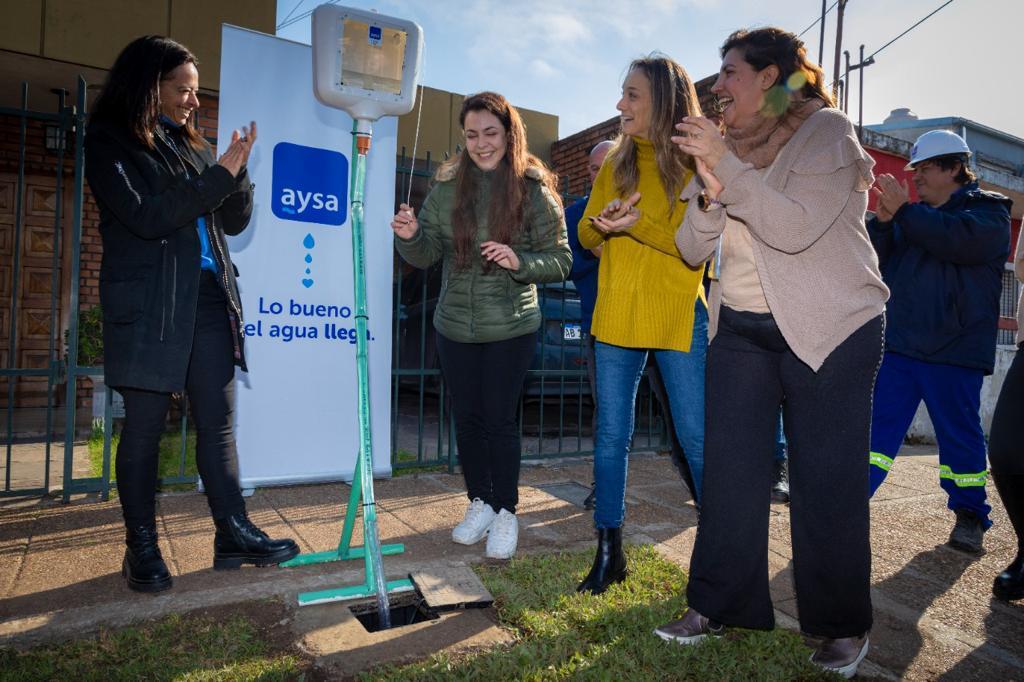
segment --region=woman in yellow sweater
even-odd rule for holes
[[[595,343],[598,415],[595,455],[597,553],[592,569],[577,590],[598,594],[627,576],[621,545],[627,458],[634,427],[634,402],[649,350],[654,352],[667,391],[675,430],[687,458],[699,503],[703,467],[704,367],[707,338],[707,312],[702,283],[702,267],[692,268],[683,262],[673,239],[687,206],[676,198],[693,174],[694,161],[670,141],[675,123],[687,116],[701,115],[694,87],[683,67],[665,56],[651,56],[631,63],[617,108],[621,113],[622,132],[598,174],[578,230],[580,244],[591,250],[601,246],[598,292],[592,327]]]

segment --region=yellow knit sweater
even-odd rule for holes
[[[618,197],[610,164],[603,165],[595,181],[583,218],[578,225],[579,241],[584,248],[592,249],[603,243],[599,267],[598,294],[591,333],[601,342],[624,347],[689,351],[691,345],[695,302],[698,296],[705,301],[702,283],[703,266],[691,268],[682,261],[673,237],[685,214],[687,203],[677,200],[670,202],[660,180],[653,147],[650,141],[634,138],[637,146],[641,199],[637,206],[641,214],[636,224],[626,232],[607,235],[595,229],[587,217],[599,214],[610,201]]]

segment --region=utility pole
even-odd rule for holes
[[[833,77],[833,98],[838,99],[838,92],[840,76],[840,66],[842,51],[842,42],[843,22],[845,7],[849,0],[838,0],[837,9],[837,22]]]
[[[865,47],[862,43],[859,49],[859,63],[848,68],[852,70],[859,70],[859,95],[858,104],[859,108],[858,117],[858,140],[863,142],[863,108],[864,86],[864,71],[865,67],[875,64],[874,56],[870,56],[866,61],[864,57]]]
[[[826,24],[827,6],[827,0],[822,0],[822,10],[819,35],[819,66],[823,66],[823,62],[824,40]]]

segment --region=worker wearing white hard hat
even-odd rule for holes
[[[885,173],[877,176],[875,217],[866,224],[885,282],[892,293],[886,309],[885,353],[876,378],[871,427],[870,477],[872,494],[883,482],[892,466],[920,402],[926,403],[939,444],[940,482],[956,520],[947,544],[970,553],[982,552],[984,534],[991,524],[986,493],[988,473],[985,438],[980,419],[980,400],[984,376],[993,374],[1003,273],[1009,248],[1011,200],[1000,194],[981,190],[969,163],[970,150],[961,136],[937,129],[921,135],[913,146],[908,165],[920,201],[911,202],[908,183]]]
[[[957,134],[944,130],[933,130],[921,135],[912,147],[909,163],[903,169],[907,171],[912,171],[915,165],[926,160],[942,156],[963,154],[969,157],[971,152],[964,139]]]

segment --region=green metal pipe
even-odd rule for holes
[[[84,175],[84,148],[86,109],[86,83],[83,77],[78,77],[77,103],[74,116],[75,134],[75,170],[72,188],[74,200],[73,220],[71,227],[71,274],[69,308],[69,337],[65,424],[63,493],[63,502],[68,504],[74,483],[73,478],[73,459],[75,428],[75,414],[77,398],[79,301]]]
[[[23,213],[25,185],[25,168],[27,120],[24,114],[28,109],[28,82],[22,82],[22,102],[20,122],[20,138],[17,183],[15,202],[15,222],[13,240],[13,264],[11,272],[11,296],[9,318],[8,351],[7,368],[13,370],[17,365],[17,332],[18,302],[20,274],[21,238],[23,223],[22,217]],[[7,425],[5,483],[4,490],[11,490],[11,473],[13,433],[13,412],[15,388],[18,378],[15,374],[7,377]]]
[[[355,139],[357,150],[352,196],[352,243],[355,319],[357,335],[356,354],[357,385],[361,475],[363,502],[362,508],[363,516],[366,584],[371,587],[376,586],[379,618],[383,629],[390,628],[390,606],[383,571],[373,484],[373,465],[368,362],[368,315],[366,291],[364,238],[363,231],[366,163],[372,134],[370,121],[358,120],[356,124]]]
[[[65,99],[68,92],[62,88],[57,91],[60,135],[58,145],[55,183],[56,187],[54,230],[51,264],[51,285],[50,328],[48,353],[50,373],[47,379],[47,400],[45,438],[44,488],[49,490],[50,482],[51,439],[53,429],[54,391],[55,379],[60,367],[57,346],[59,330],[59,321],[57,307],[60,265],[59,257],[62,231],[62,214],[64,190],[63,181],[66,146],[66,133],[69,126],[69,113]]]

